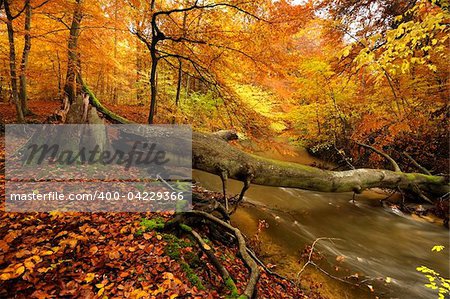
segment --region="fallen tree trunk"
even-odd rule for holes
[[[296,188],[324,192],[354,192],[359,193],[366,189],[373,188],[401,189],[415,193],[424,192],[437,197],[442,196],[450,191],[449,185],[444,177],[428,175],[417,173],[408,173],[378,169],[357,169],[345,171],[330,171],[304,165],[268,159],[247,153],[236,148],[227,143],[220,135],[194,132],[192,148],[193,152],[193,168],[229,178],[242,181],[248,185],[250,183],[267,186]],[[90,103],[109,120],[116,123],[134,123],[112,112],[102,105],[90,90],[84,85],[85,91],[90,95]]]
[[[245,181],[249,179],[252,184],[281,187],[287,187],[326,192],[360,192],[369,188],[382,188],[395,189],[399,188],[413,192],[418,188],[423,191],[437,196],[441,196],[449,192],[449,187],[444,177],[413,173],[408,173],[377,169],[359,169],[344,171],[328,171],[309,166],[293,163],[283,162],[264,158],[246,153],[211,135],[193,132],[193,167],[197,169],[212,173],[219,174],[225,171],[229,178]]]

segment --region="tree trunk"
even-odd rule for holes
[[[6,22],[7,26],[9,45],[10,74],[11,80],[12,97],[16,108],[17,118],[17,123],[24,123],[24,117],[21,105],[19,100],[17,80],[16,55],[15,51],[14,30],[12,22],[13,20],[8,1],[4,1],[4,6],[7,18]]]
[[[20,76],[19,80],[20,84],[20,91],[19,96],[23,114],[26,115],[30,115],[31,111],[28,109],[28,105],[27,103],[28,99],[27,88],[27,74],[26,74],[28,66],[28,59],[31,47],[31,37],[30,32],[31,26],[32,8],[29,0],[25,0],[25,23],[24,27],[25,31],[24,40],[24,44],[21,62],[20,69]]]
[[[423,191],[436,196],[441,196],[447,193],[450,189],[444,177],[427,175],[416,173],[408,173],[377,169],[358,169],[346,171],[330,171],[304,165],[273,160],[260,157],[246,153],[233,147],[226,142],[209,134],[193,133],[193,168],[216,174],[225,171],[228,177],[242,181],[250,180],[250,183],[269,186],[296,188],[324,192],[354,192],[358,193],[369,188],[385,188],[395,190],[399,188],[413,192]]]
[[[179,60],[178,75],[177,82],[176,99],[176,105],[178,108],[179,104],[180,96],[181,92],[182,78],[182,62],[183,61]]]
[[[142,60],[142,47],[140,41],[137,41],[136,48],[136,100],[138,104],[142,104],[144,97],[144,92],[142,84],[142,71],[144,68],[144,64]]]
[[[58,85],[58,98],[61,99],[62,97],[63,90],[62,86],[62,82],[63,78],[62,79],[61,63],[60,58],[58,50],[56,53],[57,59],[57,63],[58,69],[57,73]]]
[[[65,87],[65,92],[68,98],[70,105],[76,101],[77,93],[77,74],[78,62],[77,64],[78,56],[77,52],[78,44],[78,39],[80,32],[80,24],[83,16],[82,13],[82,4],[83,0],[76,0],[76,4],[74,12],[71,26],[68,44],[68,66]]]
[[[235,179],[244,182],[267,186],[295,188],[323,192],[352,192],[359,193],[366,189],[373,188],[383,188],[395,190],[401,189],[413,192],[425,192],[437,197],[447,194],[450,190],[448,183],[444,177],[413,173],[408,173],[377,169],[357,169],[346,171],[330,171],[304,165],[268,159],[244,152],[230,145],[218,135],[194,132],[192,138],[193,164],[194,168],[221,176],[225,174],[227,178]],[[84,86],[90,96],[90,103],[108,119],[115,123],[133,123],[110,111],[99,102],[84,84]]]
[[[182,60],[180,59],[177,61],[179,62],[178,73],[177,83],[176,98],[176,107],[180,106],[179,105],[181,91],[182,81],[183,70],[182,69]],[[183,17],[182,31],[184,37],[186,34],[186,28],[187,16],[187,12],[184,12]],[[181,52],[182,56],[184,54],[183,51]]]
[[[149,113],[148,120],[148,124],[153,124],[154,120],[155,111],[157,98],[157,85],[156,80],[157,72],[158,58],[156,52],[156,46],[157,40],[152,40],[151,49],[150,47],[151,59],[151,65],[150,80],[151,96]]]
[[[115,0],[114,15],[114,59],[113,80],[113,103],[117,105],[118,103],[118,99],[117,76],[117,57],[118,37],[117,33],[118,27],[117,29],[118,15],[118,2],[119,1]]]

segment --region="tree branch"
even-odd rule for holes
[[[419,164],[416,160],[411,157],[408,153],[404,152],[404,156],[408,158],[413,164],[414,166],[424,173],[428,175],[432,175],[430,171],[429,171],[424,167]]]
[[[369,149],[374,152],[383,157],[388,161],[389,161],[392,166],[394,171],[397,172],[401,172],[401,170],[396,161],[393,159],[387,154],[369,145],[357,142],[356,143],[356,144],[362,147]]]

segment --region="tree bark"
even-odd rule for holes
[[[74,103],[76,99],[77,95],[77,80],[78,56],[77,52],[78,44],[78,40],[80,32],[80,26],[83,15],[82,14],[82,6],[83,0],[76,0],[76,4],[70,29],[70,32],[68,44],[68,65],[66,79],[65,88],[64,88],[70,104]]]
[[[176,97],[175,101],[177,108],[179,105],[180,97],[181,93],[182,77],[182,62],[183,61],[179,60],[178,75],[177,82]]]
[[[31,26],[32,8],[31,5],[30,0],[25,0],[25,23],[24,27],[25,31],[24,40],[24,44],[21,62],[20,67],[20,75],[19,79],[20,87],[19,97],[21,106],[22,107],[22,111],[24,115],[30,115],[31,111],[28,109],[27,78],[27,74],[26,74],[28,66],[28,59],[31,48],[31,36],[30,32]]]
[[[193,168],[216,174],[226,171],[228,177],[242,181],[249,180],[254,184],[279,187],[287,187],[326,192],[354,192],[359,193],[366,189],[373,188],[402,189],[416,193],[418,188],[422,191],[437,196],[441,196],[449,192],[450,188],[444,177],[413,173],[397,172],[379,169],[358,169],[346,171],[336,171],[322,170],[314,167],[293,163],[283,162],[264,158],[246,153],[233,147],[226,142],[209,134],[193,132]]]
[[[154,120],[155,111],[157,98],[157,80],[156,82],[158,60],[159,60],[156,53],[156,47],[157,41],[152,39],[152,43],[150,48],[151,60],[150,84],[151,94],[150,106],[148,120],[148,124],[153,124]]]
[[[114,9],[114,61],[113,78],[114,76],[113,83],[114,87],[113,88],[113,96],[112,94],[113,99],[113,103],[117,105],[118,103],[118,91],[117,84],[118,86],[117,79],[117,66],[118,40],[118,36],[117,32],[118,28],[117,29],[118,15],[118,2],[119,1],[115,0]]]
[[[19,100],[17,78],[16,55],[15,49],[14,32],[13,24],[12,22],[14,18],[11,12],[8,1],[4,1],[4,5],[5,11],[7,18],[6,22],[7,24],[7,28],[9,45],[10,75],[13,102],[14,102],[16,109],[17,119],[18,123],[24,123],[24,117],[21,105]]]
[[[142,70],[144,69],[144,65],[142,57],[142,47],[140,41],[137,41],[136,48],[136,100],[138,104],[142,104],[144,97],[144,89],[142,85]]]

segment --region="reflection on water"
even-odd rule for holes
[[[433,298],[438,297],[422,285],[426,282],[423,276],[414,269],[418,266],[425,265],[435,270],[445,277],[449,277],[448,256],[444,253],[431,252],[431,248],[438,243],[449,248],[449,233],[447,229],[427,222],[419,222],[410,217],[381,206],[378,200],[386,196],[372,192],[366,192],[356,197],[356,202],[352,203],[352,193],[323,193],[301,190],[252,185],[246,194],[246,202],[253,203],[258,207],[248,205],[239,209],[231,221],[249,236],[254,234],[259,220],[265,219],[270,225],[263,233],[263,241],[269,243],[272,248],[267,251],[278,252],[283,257],[283,261],[278,258],[277,271],[295,276],[297,270],[294,266],[299,258],[299,251],[319,237],[339,238],[343,241],[322,242],[317,248],[328,258],[328,271],[337,276],[344,277],[355,273],[374,279],[370,284],[374,286],[375,293],[371,294],[369,290],[364,289],[365,296],[361,296],[361,289],[335,298],[375,298],[375,294],[380,298]],[[194,170],[194,179],[207,189],[221,191],[221,183],[219,178],[210,174]],[[228,189],[232,193],[239,193],[242,183],[230,180]],[[336,262],[336,256],[344,256],[344,264]],[[340,271],[336,272],[333,267],[338,264]],[[392,280],[388,285],[384,280],[388,277]]]

